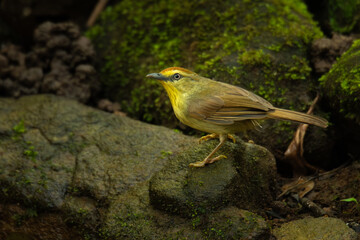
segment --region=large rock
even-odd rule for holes
[[[196,208],[190,217],[185,218],[174,214],[169,214],[152,207],[148,191],[149,183],[146,182],[118,197],[113,201],[107,213],[101,229],[102,233],[106,236],[115,236],[119,239],[237,239],[241,238],[264,239],[263,236],[269,235],[269,227],[265,220],[257,214],[231,206],[225,206],[217,211],[203,212]]]
[[[197,146],[195,139],[166,128],[147,124],[124,117],[106,113],[91,108],[69,99],[47,95],[23,97],[17,100],[0,98],[0,201],[22,203],[40,214],[50,210],[66,217],[66,222],[79,225],[78,231],[88,239],[126,239],[225,238],[236,238],[240,236],[259,237],[269,234],[269,228],[264,219],[256,214],[240,209],[245,207],[257,211],[272,200],[273,193],[271,187],[275,177],[274,158],[267,150],[254,144],[240,142],[236,144],[228,142],[220,152],[229,157],[202,169],[189,169],[188,163],[202,159],[219,141],[210,141]],[[179,206],[184,212],[175,211],[171,196],[162,186],[168,187],[168,191],[178,195]],[[157,204],[164,200],[168,207],[164,208]],[[172,177],[177,186],[169,184]]]
[[[167,212],[180,214],[185,217],[190,217],[196,212],[207,212],[212,211],[229,204],[242,208],[257,210],[269,204],[273,199],[271,192],[276,175],[275,158],[265,149],[254,144],[241,142],[235,143],[227,143],[219,150],[218,154],[224,154],[228,157],[204,168],[198,169],[189,168],[188,163],[200,160],[215,147],[217,143],[205,144],[188,150],[170,159],[168,165],[159,172],[153,176],[150,182],[150,199],[153,205]]]
[[[354,120],[358,123],[360,123],[360,88],[359,84],[360,78],[360,68],[359,64],[360,58],[360,40],[355,40],[349,50],[344,53],[339,59],[332,67],[329,72],[321,77],[320,81],[326,95],[332,107],[335,111],[340,113],[347,118]]]
[[[273,230],[273,234],[275,235],[278,240],[298,240],[307,239],[330,240],[356,240],[357,236],[356,232],[347,226],[342,220],[334,218],[326,217],[321,217],[319,218],[306,218],[298,220],[283,224],[281,227]]]
[[[25,201],[34,201],[42,206],[55,207],[61,207],[66,196],[75,192],[80,195],[84,193],[97,201],[124,192],[130,187],[151,177],[153,173],[161,169],[166,161],[164,153],[176,152],[194,140],[162,127],[158,127],[149,125],[123,117],[112,115],[86,107],[73,101],[48,95],[41,95],[32,97],[24,97],[18,100],[6,99],[0,99],[0,131],[1,135],[0,156],[0,180],[3,187],[11,195],[19,197]]]

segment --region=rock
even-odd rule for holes
[[[51,93],[76,99],[82,102],[89,102],[91,98],[95,98],[100,89],[97,72],[93,66],[95,57],[95,53],[90,40],[80,34],[78,26],[72,23],[57,23],[45,22],[38,27],[35,31],[34,36],[35,45],[29,53],[25,54],[19,48],[14,45],[5,45],[0,52],[0,77],[7,80],[4,84],[0,79],[0,94],[6,96],[19,97],[23,95],[27,95],[41,93]],[[12,84],[8,83],[11,80]]]
[[[95,56],[95,51],[91,42],[89,39],[83,36],[82,36],[72,43],[72,48],[73,46],[72,53],[75,57],[76,56],[74,59],[74,64],[85,60],[89,61],[90,58],[92,60]]]
[[[47,42],[46,46],[51,49],[56,48],[65,48],[69,47],[70,43],[70,39],[63,35],[57,35],[59,36],[54,36],[52,39]]]
[[[325,1],[326,5],[324,10],[327,10],[328,16],[328,22],[333,32],[347,33],[352,32],[360,32],[360,20],[359,22],[360,14],[360,5],[358,1],[354,1],[344,2],[340,0],[331,0],[329,1]]]
[[[34,85],[38,85],[35,87],[36,91],[39,87],[41,80],[42,82],[43,76],[43,72],[42,68],[36,67],[32,68],[29,68],[25,71],[22,74],[19,81],[27,87],[33,87]]]
[[[327,99],[334,110],[334,112],[340,113],[347,118],[354,120],[358,123],[360,123],[360,98],[358,97],[360,93],[359,78],[359,65],[357,64],[360,60],[360,40],[355,40],[350,49],[342,55],[340,59],[335,63],[329,72],[321,77],[321,85],[325,94]]]
[[[0,69],[5,68],[8,66],[8,60],[4,55],[0,54]]]
[[[78,65],[76,68],[76,71],[77,73],[90,74],[95,72],[95,70],[93,66],[92,65],[84,64],[80,64],[82,65]]]
[[[283,224],[281,227],[273,230],[273,233],[278,240],[297,240],[308,239],[331,240],[357,240],[357,235],[354,230],[348,227],[342,220],[334,218],[326,217],[321,217],[319,218],[306,218],[298,220]]]
[[[335,63],[337,58],[341,56],[346,50],[348,50],[354,40],[354,38],[350,36],[346,36],[337,34],[333,34],[332,39],[326,38],[317,39],[312,43],[312,47],[311,54],[312,58],[311,60],[314,66],[316,73],[323,74],[329,71],[333,63]]]
[[[40,43],[45,43],[50,40],[51,36],[51,30],[54,26],[55,24],[51,22],[47,21],[39,26],[34,31],[34,40]]]
[[[117,112],[121,110],[120,104],[115,102],[116,103],[114,103],[107,99],[102,99],[98,102],[97,106],[98,108],[108,112]]]
[[[1,52],[5,55],[6,55],[10,62],[16,63],[15,64],[23,67],[25,64],[25,54],[20,51],[20,47],[17,46],[12,44],[8,44],[4,46],[3,46],[1,50]]]
[[[245,143],[241,141],[235,144],[231,143],[227,143],[220,149],[218,154],[225,154],[227,158],[203,168],[189,168],[188,165],[192,162],[202,160],[219,143],[216,141],[212,141],[190,149],[170,159],[166,167],[152,177],[149,191],[151,204],[157,208],[167,212],[179,214],[185,217],[190,217],[196,212],[207,212],[212,211],[229,204],[242,208],[256,210],[269,204],[273,198],[271,192],[276,173],[275,160],[271,153],[259,146],[249,143]]]
[[[97,74],[95,70],[92,66],[95,55],[91,42],[85,36],[80,36],[80,32],[77,25],[70,23],[59,23],[57,24],[45,22],[36,30],[35,38],[37,44],[34,48],[35,56],[30,54],[31,61],[37,59],[44,63],[40,65],[44,68],[48,68],[50,63],[51,71],[44,75],[44,79],[41,88],[41,93],[53,93],[62,96],[67,96],[71,98],[77,99],[81,102],[88,102],[90,98],[95,96],[99,90],[99,84]],[[91,68],[94,70],[81,74],[79,73],[78,68],[83,69],[87,65],[87,69]],[[42,49],[45,43],[47,49]],[[47,56],[45,59],[40,56]],[[38,58],[35,53],[39,54]]]
[[[0,181],[2,186],[6,186],[15,195],[27,201],[33,201],[43,206],[60,208],[71,186],[88,193],[96,199],[100,199],[126,191],[130,186],[148,179],[165,164],[166,158],[162,156],[162,151],[168,151],[175,152],[191,142],[191,138],[183,136],[165,128],[146,125],[139,122],[94,110],[70,100],[47,95],[41,95],[32,97],[23,97],[17,101],[0,99],[0,121],[7,124],[2,124],[1,134],[10,134],[7,139],[1,140],[0,154],[1,162]],[[24,120],[23,127],[27,129],[15,142],[10,136],[14,125],[19,124]]]
[[[0,189],[0,198],[9,203],[14,202],[30,207],[41,215],[50,211],[65,217],[67,224],[75,224],[79,233],[86,234],[87,239],[175,239],[236,238],[240,236],[258,238],[269,234],[269,229],[262,218],[253,213],[240,209],[242,205],[255,210],[267,204],[272,198],[271,188],[275,172],[274,160],[271,154],[263,148],[256,145],[241,142],[225,144],[221,152],[227,154],[228,158],[201,169],[189,169],[188,163],[203,157],[216,145],[218,141],[210,141],[198,146],[194,138],[185,136],[167,128],[150,125],[121,116],[114,115],[87,107],[73,100],[49,95],[24,96],[17,100],[0,97]],[[156,205],[156,199],[168,199],[176,193],[179,197],[180,207],[192,215],[174,214],[174,206],[167,200],[167,208]],[[173,179],[183,185],[183,189],[178,189],[164,181]],[[168,186],[173,193],[165,193],[161,186]],[[205,201],[201,205],[194,200]],[[205,194],[209,194],[209,200],[205,199]],[[191,196],[186,196],[183,192],[188,192]],[[187,199],[194,202],[185,203]],[[184,178],[184,172],[188,179]]]
[[[208,232],[208,237],[211,239],[219,239],[223,238],[228,239],[268,239],[268,233],[269,227],[263,218],[255,214],[248,211],[239,209],[235,207],[229,207],[214,213],[209,217]]]
[[[149,183],[146,182],[137,186],[133,189],[118,197],[112,202],[101,230],[109,236],[115,236],[120,239],[180,239],[251,239],[267,239],[263,237],[269,235],[269,227],[263,218],[255,214],[248,211],[239,209],[233,206],[227,207],[211,213],[205,214],[198,212],[193,212],[191,219],[183,218],[173,214],[165,214],[161,211],[152,208],[149,197],[148,191]]]

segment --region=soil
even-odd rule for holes
[[[37,212],[30,208],[25,208],[19,204],[0,204],[0,239],[5,239],[9,240],[13,239],[32,240],[38,239],[39,240],[48,240],[71,239],[83,239],[83,235],[79,234],[77,230],[66,223],[66,219],[60,214],[56,212]]]
[[[357,232],[360,233],[360,202],[356,203],[355,200],[350,200],[352,198],[359,200],[360,196],[359,188],[360,182],[360,163],[355,161],[345,166],[340,166],[340,167],[327,172],[323,172],[312,176],[303,177],[300,182],[304,182],[309,179],[314,184],[311,190],[301,199],[307,199],[318,207],[314,208],[309,208],[304,204],[299,203],[299,195],[308,184],[302,185],[275,201],[268,218],[275,227],[287,222],[309,216],[318,217],[323,215],[342,219],[346,223]],[[278,180],[278,183],[283,186],[292,182],[299,182],[299,179],[289,179],[283,178]],[[350,199],[347,201],[342,201],[345,199]]]

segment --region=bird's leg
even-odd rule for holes
[[[200,138],[199,140],[199,144],[210,139],[218,138],[219,136],[219,134],[213,133],[211,134],[209,134]],[[234,136],[230,134],[227,134],[227,138],[231,139],[235,144],[236,142],[236,140]]]
[[[213,150],[203,161],[196,162],[189,165],[191,167],[203,167],[207,164],[209,164],[224,158],[226,158],[226,156],[224,155],[220,155],[214,158],[211,157],[220,149],[220,148],[225,142],[228,136],[228,134],[220,134],[219,137],[220,141],[218,145]]]
[[[199,140],[199,144],[200,144],[204,141],[206,141],[210,139],[218,138],[219,136],[218,134],[214,133],[210,134],[209,134],[200,138]]]

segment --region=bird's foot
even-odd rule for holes
[[[200,144],[205,141],[216,138],[220,137],[219,136],[219,135],[215,133],[211,133],[213,134],[209,134],[200,138],[199,140],[199,144]],[[230,134],[227,134],[227,138],[231,139],[235,144],[236,142],[236,140],[234,136]]]
[[[235,142],[236,144],[236,140],[234,136],[230,134],[228,134],[227,137],[228,138],[232,140],[234,144]]]
[[[227,158],[225,155],[220,155],[216,157],[211,159],[205,159],[205,160],[193,163],[191,163],[190,162],[189,167],[203,167],[207,164],[210,164],[216,161],[218,161],[222,159]]]
[[[219,136],[218,134],[214,133],[210,134],[209,134],[200,138],[199,140],[199,144],[200,144],[204,141],[206,141],[210,139],[218,138]]]
[[[208,160],[208,164],[210,164],[216,161],[218,161],[225,158],[225,159],[228,158],[224,155],[220,155],[214,158],[209,161]]]

